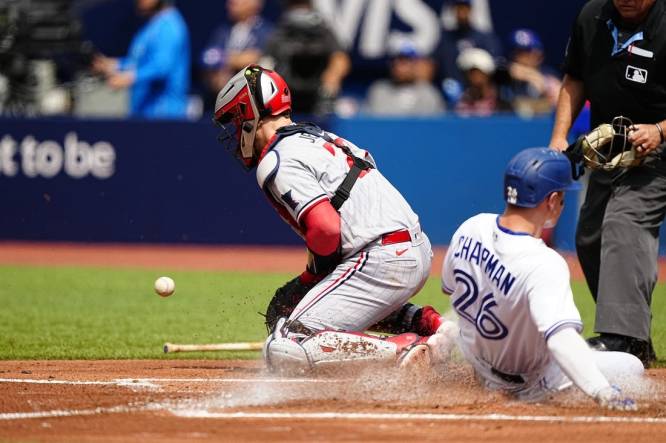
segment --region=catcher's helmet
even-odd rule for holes
[[[521,151],[511,159],[506,168],[504,178],[504,197],[506,202],[515,206],[533,208],[543,201],[550,193],[558,191],[578,189],[578,185],[573,181],[570,162],[565,155],[549,148],[529,148]]]
[[[223,129],[218,139],[226,149],[234,153],[241,161],[246,168],[250,169],[256,165],[257,161],[254,155],[254,143],[257,129],[260,119],[270,115],[279,115],[291,110],[291,95],[285,80],[277,73],[257,65],[249,65],[231,78],[219,93],[216,100],[214,121]]]

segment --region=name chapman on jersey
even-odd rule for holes
[[[455,258],[463,259],[479,267],[505,296],[509,293],[515,281],[516,277],[500,262],[498,257],[491,253],[481,242],[470,237],[460,236],[458,240],[458,248],[454,255]]]

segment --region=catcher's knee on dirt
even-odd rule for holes
[[[400,361],[400,357],[414,346],[423,344],[423,338],[415,334],[404,334],[386,339],[355,332],[329,331],[320,331],[307,334],[297,322],[291,324],[285,319],[281,319],[277,322],[275,330],[268,338],[264,346],[263,356],[268,368],[275,371],[294,372],[304,372],[316,369],[322,369],[357,363],[377,363],[394,364]]]

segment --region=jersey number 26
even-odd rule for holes
[[[465,289],[463,293],[453,301],[453,307],[461,317],[475,325],[476,328],[482,337],[493,340],[499,340],[507,336],[508,330],[492,311],[492,308],[497,305],[492,292],[486,295],[477,303],[479,295],[478,285],[472,276],[465,272],[459,269],[454,269],[455,283],[463,285]]]

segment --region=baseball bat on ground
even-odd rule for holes
[[[263,342],[241,342],[237,343],[227,343],[205,344],[183,344],[165,343],[163,347],[164,353],[185,352],[217,351],[257,351],[262,349]]]

